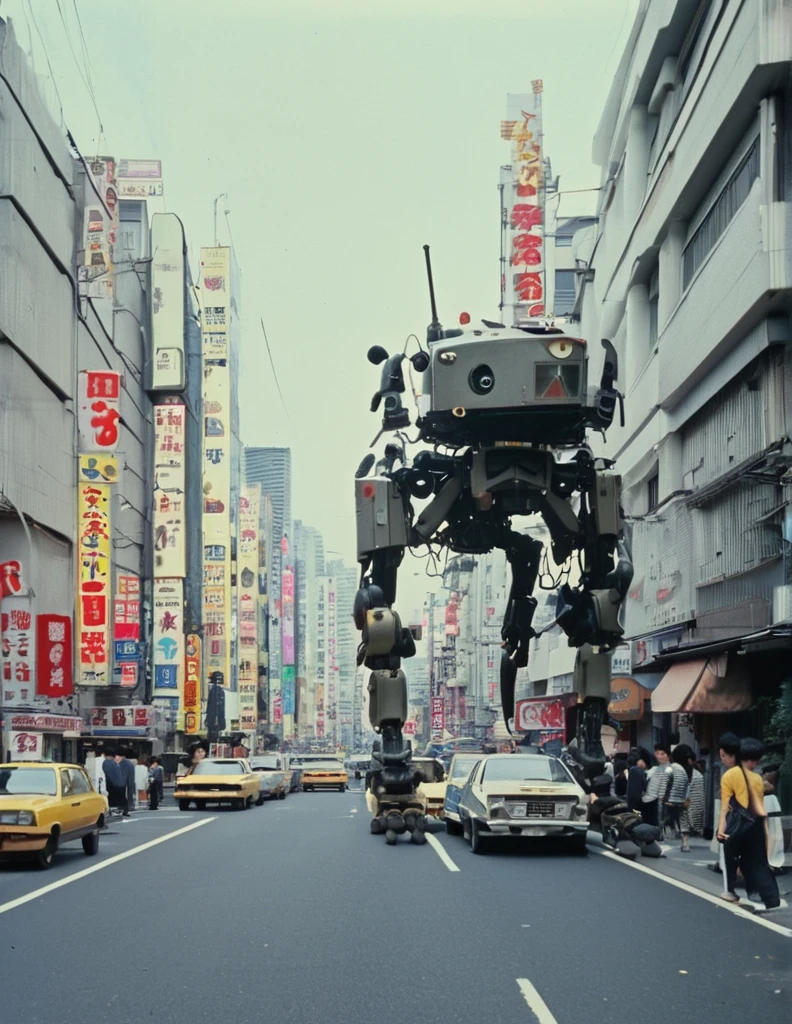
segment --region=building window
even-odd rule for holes
[[[572,242],[573,236],[570,234],[556,234],[556,238],[555,241],[556,247],[572,247]]]
[[[683,255],[683,288],[687,288],[696,272],[749,195],[753,184],[759,176],[760,163],[759,142],[758,137],[752,144],[727,182],[686,246]]]
[[[659,274],[656,270],[650,281],[649,288],[649,338],[650,348],[656,344],[659,336]]]
[[[651,512],[655,510],[659,503],[659,474],[655,473],[647,482],[647,511]]]
[[[555,316],[565,316],[573,311],[575,300],[575,272],[571,270],[555,270],[554,312]]]

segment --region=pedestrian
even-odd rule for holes
[[[148,785],[149,769],[147,765],[138,759],[134,764],[135,781],[136,801],[138,807],[142,808],[148,797]]]
[[[764,801],[764,780],[755,770],[764,752],[764,745],[758,740],[750,738],[741,741],[736,765],[725,773],[721,781],[721,810],[717,837],[727,848],[731,848],[738,861],[749,894],[757,892],[764,903],[762,911],[767,912],[780,908],[780,899],[777,881],[768,863],[767,848],[768,837],[767,816]],[[738,834],[735,830],[736,822],[731,820],[741,807],[754,820]],[[723,894],[731,902],[735,902],[736,893]],[[730,835],[726,828],[731,828],[734,834]]]
[[[156,756],[151,756],[149,759],[147,786],[148,786],[149,810],[157,810],[160,802],[164,797],[164,774],[162,769]]]
[[[663,822],[662,821],[664,831],[670,827],[674,838],[682,838],[682,847],[689,846],[682,837],[681,818],[686,806],[689,795],[689,780],[687,772],[683,764],[673,758],[673,754],[671,752],[669,763],[671,774],[662,804]]]
[[[679,824],[681,836],[681,852],[690,852],[689,838],[691,833],[700,834],[703,830],[705,822],[705,798],[704,777],[696,766],[695,753],[688,744],[678,744],[672,753],[672,761],[682,767],[688,777],[688,794],[680,818]]]
[[[614,770],[614,777],[613,792],[617,797],[625,798],[627,793],[628,775],[628,759],[626,754],[619,753],[614,756],[613,764]]]
[[[736,893],[736,889],[738,866],[733,847],[728,847],[722,842],[718,842],[719,864],[712,869],[723,875],[724,887],[723,898],[729,902],[738,902],[739,898]],[[722,767],[721,782],[724,775],[738,764],[740,744],[739,738],[732,732],[727,732],[721,736],[718,742],[719,757]],[[718,821],[724,809],[720,802],[718,813]],[[716,820],[715,836],[717,842],[717,822]]]
[[[124,803],[121,816],[126,818],[130,817],[130,809],[133,804],[134,800],[135,781],[134,776],[134,768],[127,756],[128,751],[117,751],[115,759],[121,770],[124,781],[125,795]]]
[[[665,802],[672,786],[674,774],[670,759],[670,746],[662,741],[654,744],[654,752],[657,763],[648,773],[646,790],[642,798],[644,819],[647,823],[664,828],[665,822]]]
[[[762,771],[765,787],[765,794],[764,798],[768,821],[768,860],[771,868],[775,874],[783,873],[785,861],[781,806],[776,793],[780,767],[779,763],[765,767]]]
[[[643,818],[643,796],[646,790],[648,777],[647,773],[653,763],[653,759],[650,753],[644,748],[633,748],[628,759],[627,801],[631,810],[641,813]]]
[[[113,748],[105,748],[102,768],[106,782],[109,806],[119,811],[123,814],[126,810],[126,780],[124,772],[119,763],[119,759]]]

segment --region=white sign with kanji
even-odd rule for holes
[[[42,759],[43,743],[43,737],[41,733],[18,731],[10,732],[10,739],[8,753],[10,761],[37,760]]]

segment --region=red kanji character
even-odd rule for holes
[[[85,631],[81,633],[81,663],[86,664],[106,663],[106,649],[105,638],[103,634],[99,632],[91,632]]]
[[[29,611],[15,609],[11,611],[11,627],[20,630],[27,630],[31,628],[32,617]]]
[[[515,291],[519,299],[523,301],[540,301],[543,297],[543,291],[541,274],[534,272],[515,275],[514,282]]]
[[[102,447],[112,447],[118,442],[118,429],[117,424],[120,418],[118,410],[103,401],[98,401],[91,404],[91,408],[95,413],[90,422],[92,427],[96,428],[95,442]]]
[[[532,204],[517,203],[512,209],[511,218],[511,225],[513,229],[529,230],[542,224],[542,213],[541,208]]]

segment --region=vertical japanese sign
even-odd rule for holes
[[[33,666],[33,621],[31,612],[27,608],[6,606],[7,610],[2,612],[0,623],[0,632],[2,636],[2,705],[8,708],[32,706],[36,693]]]
[[[544,196],[544,177],[542,131],[542,81],[533,81],[533,92],[529,94],[509,94],[507,98],[507,119],[501,123],[501,137],[511,144],[511,167],[503,169],[502,178],[504,240],[503,253],[505,264],[502,280],[502,305],[512,311],[514,326],[526,319],[545,315]]]
[[[115,641],[140,641],[140,578],[134,575],[118,575],[116,579],[116,594],[114,602],[113,633]]]
[[[86,183],[83,240],[84,257],[83,264],[78,270],[79,290],[81,295],[93,298],[113,298],[113,262],[118,230],[118,190],[116,176],[116,163],[114,157],[98,157],[86,164],[88,179]]]
[[[239,700],[240,728],[247,733],[255,733],[257,728],[258,654],[258,585],[260,489],[258,485],[241,490],[240,495],[238,561],[238,584],[237,588],[240,641]]]
[[[184,513],[185,485],[185,448],[186,408],[181,403],[156,405],[154,409],[155,439],[155,469],[153,523],[154,535],[154,578],[184,578],[186,574],[186,543]]]
[[[185,241],[182,223],[175,214],[157,213],[152,216],[151,224],[152,280],[152,331],[151,390],[183,391],[186,383],[184,349]]]
[[[119,438],[121,376],[118,372],[82,370],[79,375],[78,388],[78,426],[81,452],[115,452]]]
[[[208,677],[214,672],[222,673],[224,686],[230,685],[230,656],[232,609],[231,568],[231,385],[229,360],[231,305],[230,284],[230,249],[220,247],[201,249],[201,294],[204,427],[202,453],[203,503],[202,527],[204,550],[204,674]]]
[[[201,657],[201,638],[191,633],[187,638],[186,645],[184,695],[183,701],[184,723],[184,732],[191,735],[200,732],[201,706],[201,682],[202,678]]]
[[[181,687],[185,648],[183,629],[183,583],[181,579],[155,579],[153,587],[153,697],[178,698]]]
[[[109,608],[111,588],[110,540],[111,532],[110,501],[110,485],[80,484],[78,488],[78,564],[77,585],[78,651],[78,684],[88,686],[110,685],[109,628]]]
[[[281,584],[282,602],[282,658],[284,666],[295,664],[294,608],[294,570],[288,565],[283,571]]]
[[[431,719],[430,723],[431,731],[432,740],[442,740],[445,727],[445,714],[444,701],[443,697],[432,697],[430,703],[430,711]]]
[[[336,722],[337,718],[338,674],[339,670],[336,657],[336,580],[331,576],[328,580],[327,591],[327,681],[325,714],[327,734],[335,746],[337,740]]]
[[[36,617],[37,640],[36,645],[36,691],[39,696],[58,698],[66,697],[73,693],[72,662],[72,625],[70,617],[51,614],[43,614]]]

